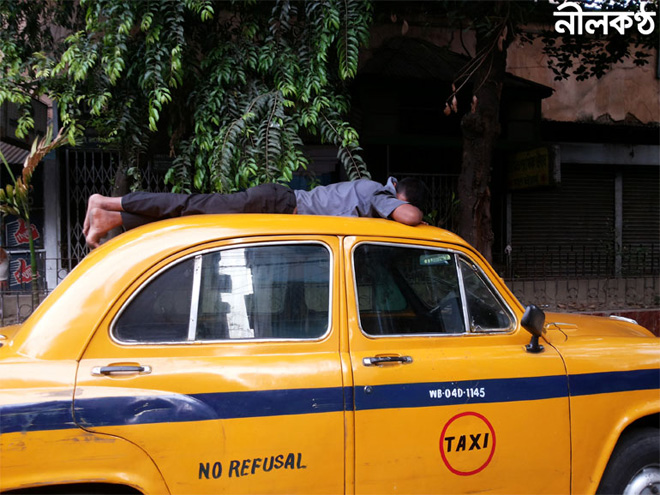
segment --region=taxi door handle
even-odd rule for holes
[[[363,358],[363,366],[374,366],[382,364],[395,363],[409,364],[413,362],[412,356],[376,356],[372,357],[367,357]]]
[[[114,366],[99,366],[92,368],[91,374],[95,376],[104,376],[116,374],[146,374],[151,373],[152,369],[151,366],[143,365],[120,365]]]

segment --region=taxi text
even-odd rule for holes
[[[223,476],[231,478],[238,478],[256,474],[259,472],[269,472],[281,469],[288,469],[295,470],[306,469],[307,466],[303,464],[302,453],[290,453],[286,454],[282,454],[238,460],[237,459],[231,460],[223,465],[221,461],[209,462],[200,462],[198,479],[218,479]]]

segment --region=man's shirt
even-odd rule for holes
[[[388,218],[397,207],[407,203],[396,198],[395,178],[390,177],[385,185],[366,179],[332,184],[325,186],[318,186],[310,191],[300,190],[295,190],[298,214],[310,215],[349,216],[384,218]]]

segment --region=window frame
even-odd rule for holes
[[[354,244],[351,249],[350,258],[352,273],[352,279],[356,317],[360,331],[364,336],[370,339],[396,338],[426,338],[430,337],[445,338],[484,335],[504,335],[513,333],[517,327],[517,319],[514,312],[508,303],[502,296],[480,265],[464,252],[459,250],[446,247],[408,243],[364,240]],[[462,306],[462,311],[465,331],[461,333],[407,333],[380,335],[367,333],[362,326],[360,314],[359,295],[358,290],[355,261],[355,252],[360,246],[365,244],[423,250],[429,250],[452,254],[458,282]],[[460,263],[461,258],[471,265],[476,266],[480,277],[503,307],[512,322],[509,328],[500,330],[496,329],[476,332],[471,330],[471,325],[469,319],[469,311],[466,303],[467,295]]]
[[[331,246],[321,240],[301,239],[299,240],[291,240],[256,242],[252,242],[212,247],[189,253],[166,264],[158,269],[139,284],[122,304],[113,317],[108,328],[108,332],[111,339],[117,345],[133,347],[137,346],[184,345],[182,346],[216,344],[265,343],[296,342],[318,342],[327,338],[332,331],[334,318],[333,305],[335,282],[335,255]],[[302,244],[307,245],[317,245],[323,247],[328,254],[329,271],[328,276],[328,321],[326,331],[321,335],[315,338],[246,338],[207,340],[189,339],[194,332],[196,338],[197,324],[197,312],[192,310],[198,308],[200,295],[202,258],[206,255],[222,251],[268,246],[278,246],[287,245],[298,246]],[[173,341],[164,340],[143,342],[128,342],[117,338],[115,331],[116,324],[124,312],[138,295],[149,286],[152,281],[174,266],[184,262],[193,258],[193,284],[190,303],[187,340]]]

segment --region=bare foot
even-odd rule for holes
[[[121,213],[114,211],[109,211],[99,208],[93,208],[87,212],[89,221],[87,232],[85,236],[87,244],[91,247],[94,248],[98,247],[102,238],[111,230],[122,225]]]
[[[122,197],[118,197],[104,196],[100,194],[92,194],[88,201],[88,206],[83,226],[83,234],[87,236],[91,227],[91,212],[95,209],[101,209],[110,212],[119,212],[123,211],[122,204],[121,206]]]
[[[86,238],[88,234],[90,229],[90,214],[93,209],[101,207],[102,197],[100,194],[94,194],[89,197],[88,201],[88,205],[84,221],[83,228],[83,233]]]

